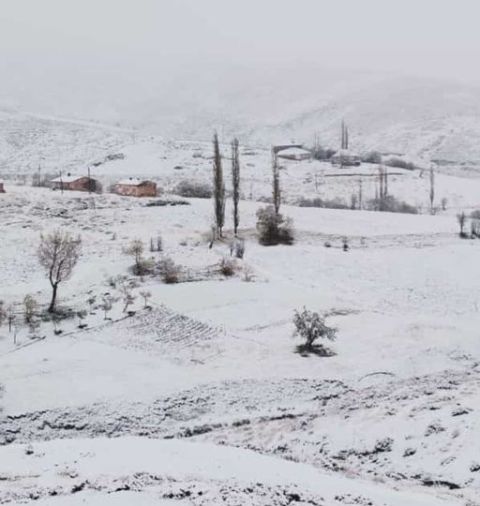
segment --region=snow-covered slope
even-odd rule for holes
[[[76,494],[89,504],[110,494],[117,498],[117,502],[110,501],[106,504],[121,504],[122,495],[126,493],[132,504],[138,504],[134,497],[138,494],[145,505],[164,504],[154,501],[172,499],[172,504],[198,505],[231,504],[281,506],[292,503],[321,505],[352,504],[379,506],[455,506],[462,504],[452,497],[438,497],[416,490],[392,490],[383,485],[358,481],[323,473],[310,466],[259,455],[251,451],[214,445],[173,441],[157,441],[139,438],[67,440],[33,445],[29,448],[12,446],[0,449],[0,475],[5,486],[0,494],[0,501],[17,504],[33,498],[45,500],[38,504],[64,505],[75,504],[71,497]]]
[[[215,128],[226,141],[236,134],[245,143],[268,145],[275,142],[295,141],[312,143],[315,133],[326,146],[339,147],[340,123],[343,117],[350,127],[351,147],[359,151],[374,149],[380,151],[395,152],[468,166],[477,166],[480,162],[480,88],[453,81],[415,78],[395,75],[299,66],[250,68],[235,66],[228,68],[195,67],[141,79],[142,74],[125,76],[102,76],[102,86],[80,80],[74,81],[74,71],[62,81],[62,89],[55,92],[60,83],[42,83],[43,76],[35,83],[37,87],[48,86],[49,93],[27,96],[24,85],[19,100],[5,100],[21,92],[11,88],[3,90],[0,82],[0,104],[15,104],[3,107],[9,111],[31,111],[42,114],[108,123],[177,139],[208,140]],[[4,134],[5,124],[18,119],[4,115],[0,119],[0,159],[8,152],[11,134]],[[15,132],[28,131],[28,126],[15,123]],[[70,88],[75,95],[75,101],[66,93]],[[77,147],[82,146],[82,138],[75,138]]]

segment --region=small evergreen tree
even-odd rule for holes
[[[239,142],[237,138],[232,141],[232,183],[233,191],[232,195],[233,201],[233,213],[234,235],[237,236],[238,229],[239,223],[239,210],[240,188],[240,174],[239,151]]]
[[[273,148],[272,149],[272,173],[273,177],[272,182],[272,194],[274,210],[276,215],[279,216],[279,214],[281,203],[281,197],[280,178],[278,161],[277,156]]]
[[[215,132],[213,140],[214,155],[213,162],[213,188],[214,208],[216,232],[217,238],[221,238],[223,234],[223,230],[225,215],[225,186],[223,176],[222,162],[217,132],[216,134]]]

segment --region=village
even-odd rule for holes
[[[6,450],[28,443],[41,453],[41,440],[59,435],[37,427],[60,427],[61,438],[95,437],[117,418],[125,421],[108,432],[112,436],[147,433],[154,438],[192,438],[201,446],[222,440],[241,447],[245,437],[266,455],[283,455],[328,470],[339,466],[363,479],[373,473],[384,482],[365,496],[376,502],[390,485],[392,473],[401,473],[400,499],[403,486],[414,487],[421,497],[456,504],[477,494],[475,420],[469,407],[475,404],[478,348],[476,344],[477,302],[468,295],[475,292],[477,246],[473,235],[478,181],[434,172],[434,202],[430,170],[395,167],[363,160],[345,147],[325,161],[313,159],[312,150],[289,144],[262,148],[239,145],[236,157],[228,143],[165,143],[148,138],[116,150],[107,162],[82,171],[65,172],[33,187],[7,179],[0,200],[3,228],[1,263],[12,267],[2,271],[3,324],[0,328],[0,371],[3,443]],[[69,241],[76,252],[71,271],[60,281],[54,307],[50,284],[39,249],[56,239]],[[181,413],[170,412],[171,422],[131,420],[132,412],[177,396],[188,399]],[[199,418],[196,408],[196,389],[207,383],[215,401]],[[308,342],[294,328],[304,318],[314,318],[321,337]],[[255,408],[240,403],[232,411],[219,403],[244,395],[245,389],[262,399]],[[450,379],[456,376],[455,397],[428,396],[429,389]],[[318,411],[318,385],[329,385],[323,395],[344,400]],[[397,411],[387,407],[407,387],[413,393]],[[458,485],[459,489],[440,487],[423,491],[430,479]],[[371,427],[359,433],[352,428],[364,416],[371,417]],[[439,443],[452,458],[450,465],[434,457]],[[353,430],[348,438],[336,431],[338,416]],[[393,213],[387,206],[405,199],[411,206]],[[457,260],[446,277],[443,267],[452,254]],[[306,424],[315,432],[312,440],[299,429]],[[458,215],[464,213],[463,229],[466,240],[461,240]],[[462,342],[448,339],[452,332],[462,332]],[[452,426],[449,417],[456,411],[464,413]],[[417,410],[425,414],[409,423],[409,415]],[[219,188],[215,185],[220,165],[224,168]],[[48,490],[40,484],[34,489],[41,497]],[[225,218],[218,230],[218,208]],[[254,434],[242,428],[244,423],[256,428]],[[11,481],[1,499],[9,499]],[[380,400],[367,403],[372,391]],[[415,266],[419,262],[425,267],[420,276]],[[236,184],[234,166],[241,172]],[[268,433],[278,431],[273,443]],[[418,475],[418,465],[429,472]],[[453,430],[463,436],[450,439]],[[304,407],[298,415],[298,399]]]
[[[480,42],[476,2],[383,2],[379,0],[313,2],[190,0],[81,0],[3,0],[0,18],[0,477],[0,506],[480,506],[480,261],[480,73],[475,64]]]

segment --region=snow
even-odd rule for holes
[[[278,152],[279,155],[284,156],[284,155],[291,156],[305,155],[309,155],[312,153],[306,149],[295,147],[291,147],[282,150]]]
[[[142,184],[142,180],[141,180],[137,178],[130,178],[126,179],[122,179],[117,182],[117,184],[121,185],[125,185],[138,186],[141,184]]]
[[[245,258],[236,260],[237,272],[230,279],[218,272],[221,259],[229,256],[231,201],[227,201],[225,239],[208,248],[214,206],[210,199],[182,199],[187,205],[160,205],[158,199],[145,201],[111,194],[61,193],[6,181],[6,194],[0,196],[2,227],[0,299],[17,309],[16,331],[0,325],[0,502],[48,504],[221,504],[276,505],[289,504],[292,492],[309,504],[438,505],[474,504],[478,497],[480,354],[478,345],[480,269],[477,239],[459,240],[456,213],[477,208],[480,179],[436,173],[436,203],[447,197],[448,205],[431,216],[428,210],[429,181],[421,172],[389,168],[389,192],[424,211],[416,215],[301,207],[295,205],[300,198],[342,199],[348,203],[361,176],[365,202],[374,196],[378,167],[369,164],[340,170],[329,163],[281,161],[282,214],[293,219],[296,239],[293,246],[260,247],[256,235],[256,212],[271,194],[270,149],[242,145],[241,235],[245,240]],[[94,158],[107,160],[91,170],[104,184],[130,177],[136,182],[148,177],[160,184],[164,202],[180,202],[172,192],[180,180],[211,183],[210,143],[168,140],[140,134],[134,143],[125,131],[95,131],[93,125],[64,124],[63,130],[41,119],[43,147],[75,170]],[[59,227],[82,236],[82,255],[72,277],[60,286],[60,304],[75,311],[87,309],[86,328],[79,328],[77,317],[61,321],[57,335],[51,322],[42,322],[35,336],[22,321],[22,299],[32,293],[43,308],[49,301],[50,285],[35,256],[40,233]],[[138,277],[131,317],[124,313],[118,300],[106,319],[99,305],[104,294],[121,297],[113,278],[131,274],[132,259],[124,249],[134,238],[145,242],[145,258],[171,257],[192,280],[168,286],[157,276]],[[338,328],[338,339],[331,344],[331,357],[303,356],[297,352],[292,323],[293,311],[304,306],[326,315],[327,323]],[[34,173],[37,166],[25,166],[32,146],[23,146],[12,155],[12,172]],[[67,148],[74,138],[85,136],[88,128],[88,142],[71,153]],[[149,251],[150,240],[162,235],[163,253]],[[151,291],[147,309],[139,292]],[[84,482],[90,484],[73,494],[71,490]],[[342,248],[345,237],[350,247],[346,253]],[[111,161],[107,154],[125,155]]]
[[[64,176],[60,176],[51,180],[51,182],[61,182],[65,183],[74,182],[85,176],[77,175],[72,175],[68,174]]]
[[[13,445],[0,450],[0,472],[7,482],[3,496],[8,498],[8,493],[15,493],[19,483],[27,484],[38,496],[47,495],[47,489],[57,488],[61,497],[65,494],[64,490],[76,483],[88,483],[87,487],[101,492],[116,480],[126,480],[129,476],[146,474],[169,477],[178,481],[220,482],[232,486],[261,484],[271,487],[296,487],[304,496],[308,493],[322,497],[326,504],[333,504],[338,494],[357,495],[367,498],[375,505],[394,506],[421,506],[445,504],[452,506],[462,503],[452,498],[439,499],[418,491],[390,490],[384,486],[318,472],[315,468],[257,454],[251,451],[202,443],[187,443],[179,441],[158,441],[142,438],[66,440],[32,445],[30,455],[26,455],[25,447]],[[63,503],[61,498],[59,504],[71,504],[67,501]],[[15,476],[13,487],[10,481]]]

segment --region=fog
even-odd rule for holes
[[[477,27],[480,9],[476,0],[298,0],[294,1],[276,0],[59,0],[1,0],[0,25],[0,106],[62,114],[77,114],[106,119],[118,119],[119,109],[125,114],[150,110],[149,100],[181,101],[186,107],[199,104],[206,93],[205,108],[216,100],[216,93],[225,95],[225,88],[233,98],[252,93],[268,95],[271,88],[280,88],[278,100],[288,97],[294,83],[296,95],[326,94],[347,80],[351,83],[359,77],[398,74],[431,79],[456,80],[475,85],[480,79],[480,32]],[[267,101],[264,108],[276,105]]]
[[[20,60],[24,62],[75,61],[79,63],[135,60],[158,67],[182,61],[182,65],[201,59],[218,62],[236,61],[313,62],[334,66],[389,70],[466,78],[478,78],[480,71],[475,63],[480,53],[479,6],[475,0],[405,0],[401,2],[390,0],[260,0],[115,0],[2,0],[0,19],[0,55],[3,60]]]

